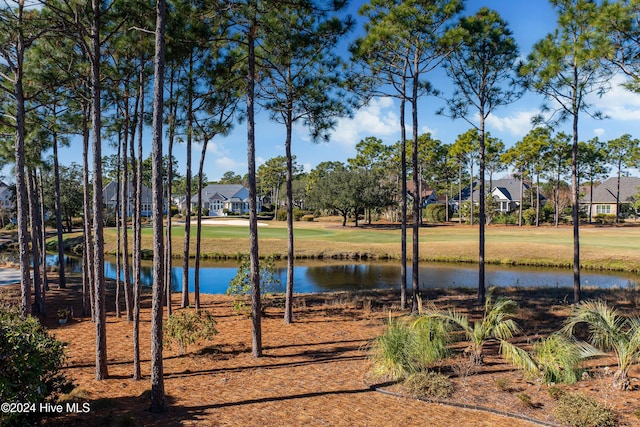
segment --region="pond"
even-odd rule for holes
[[[386,262],[308,261],[298,261],[294,271],[294,292],[301,293],[397,288],[400,281],[400,263],[390,261]],[[486,265],[486,282],[487,286],[532,288],[530,287],[572,287],[573,281],[572,269],[518,267]],[[478,269],[476,264],[462,264],[428,263],[421,263],[419,273],[421,289],[438,288],[477,288]],[[203,261],[200,270],[200,288],[202,293],[220,294],[225,292],[228,284],[237,273],[238,261]],[[621,272],[604,272],[582,271],[581,276],[582,287],[617,288],[637,287],[640,283],[640,275]],[[175,259],[172,265],[172,289],[178,293],[182,288],[182,261]],[[142,284],[149,287],[152,283],[152,261],[143,261],[142,272]],[[277,275],[281,283],[280,288],[273,291],[283,291],[286,280],[286,261],[276,263]],[[107,257],[105,264],[105,276],[112,279],[116,277],[115,257]],[[67,256],[66,265],[71,270],[80,271],[80,259]],[[194,280],[194,267],[189,267],[189,289],[193,292]],[[411,265],[407,266],[408,288],[411,284]],[[56,256],[51,254],[48,258],[48,263],[55,264]]]

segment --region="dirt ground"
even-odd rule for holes
[[[165,391],[168,407],[166,412],[158,415],[148,412],[150,383],[150,297],[145,293],[142,307],[141,344],[143,381],[132,381],[132,323],[114,315],[113,289],[109,289],[107,328],[109,379],[95,381],[95,326],[88,317],[82,317],[78,283],[65,290],[52,289],[47,295],[48,313],[55,313],[58,307],[73,308],[73,319],[66,325],[58,325],[55,315],[42,320],[58,338],[68,343],[67,374],[77,386],[73,394],[91,405],[88,413],[45,418],[45,425],[148,426],[500,426],[517,427],[541,424],[503,414],[507,413],[554,425],[552,410],[555,403],[544,386],[525,378],[497,355],[497,346],[489,346],[485,365],[477,369],[466,368],[460,357],[439,367],[443,373],[451,376],[455,389],[454,395],[443,404],[402,397],[402,388],[369,376],[368,345],[383,329],[390,312],[398,314],[398,296],[391,292],[305,295],[296,296],[295,324],[284,325],[281,301],[267,309],[262,322],[264,357],[254,359],[251,354],[251,320],[233,310],[230,297],[219,295],[201,295],[203,308],[212,312],[217,321],[217,334],[212,341],[190,346],[182,357],[175,345],[164,350]],[[517,320],[525,332],[516,339],[521,343],[556,330],[571,308],[563,303],[565,291],[558,290],[551,292],[512,290],[509,295],[518,300],[521,307]],[[599,359],[589,362],[591,377],[565,389],[581,391],[608,405],[620,415],[620,425],[640,425],[633,413],[639,408],[638,369],[632,369],[633,391],[614,391],[604,367],[612,360]],[[476,317],[480,312],[473,294],[460,291],[431,292],[427,297],[441,307],[454,307]],[[622,291],[611,296],[623,310],[635,312],[639,300],[634,292]],[[19,291],[17,285],[1,289],[4,300]]]

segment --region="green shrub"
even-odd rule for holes
[[[509,378],[501,377],[502,378],[497,378],[494,382],[496,386],[500,391],[507,392],[511,391],[511,382]]]
[[[250,280],[250,259],[248,255],[243,255],[240,260],[240,264],[236,274],[229,284],[227,289],[226,294],[236,296],[233,302],[233,308],[239,314],[247,314],[249,310],[249,302],[251,297],[252,287]],[[267,304],[266,296],[279,290],[280,284],[275,267],[273,256],[260,261],[260,289],[262,297],[262,303],[263,311]]]
[[[574,427],[607,427],[616,425],[617,419],[617,415],[602,404],[580,393],[566,393],[559,397],[558,403],[553,412],[557,420],[562,424]]]
[[[532,399],[532,397],[526,393],[522,392],[518,393],[517,397],[522,406],[526,408],[532,408],[534,405]]]
[[[313,222],[315,218],[313,214],[307,214],[303,216],[302,216],[301,220],[304,221],[309,222]]]
[[[522,214],[523,220],[523,222],[529,225],[533,225],[535,223],[536,215],[536,209],[533,207],[529,207],[531,208],[525,209],[523,210]]]
[[[211,313],[205,310],[201,310],[197,311],[193,309],[188,308],[172,313],[166,322],[164,329],[164,339],[169,345],[173,342],[177,342],[179,349],[179,355],[185,354],[188,345],[197,343],[201,340],[212,341],[217,332],[215,328],[216,321]]]
[[[420,397],[424,396],[434,398],[447,398],[453,393],[454,389],[452,384],[448,376],[432,371],[427,371],[425,372],[418,372],[411,375],[404,381],[404,386],[411,395]]]
[[[559,387],[555,385],[553,385],[548,387],[547,391],[550,397],[555,400],[559,400],[565,393],[566,392]]]
[[[23,320],[17,311],[0,308],[0,403],[24,403],[33,404],[37,410],[40,403],[55,401],[61,394],[70,392],[74,385],[60,372],[65,362],[64,343],[57,340],[47,332],[37,319],[29,317]],[[0,425],[35,425],[39,412],[35,410],[27,413],[16,413],[0,412]]]
[[[595,222],[602,224],[611,224],[615,223],[616,215],[610,214],[596,214],[594,218],[593,218]]]
[[[443,204],[429,204],[425,209],[424,214],[424,218],[427,222],[434,223],[438,223],[445,222],[446,220],[447,206]]]

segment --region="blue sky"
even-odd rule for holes
[[[329,143],[311,143],[304,128],[299,127],[294,130],[293,141],[293,152],[297,157],[297,161],[308,171],[323,161],[343,161],[355,155],[355,145],[361,140],[369,136],[374,136],[391,145],[400,139],[398,105],[392,99],[378,98],[355,113],[353,118],[339,120]],[[464,14],[472,14],[482,6],[486,6],[499,12],[509,25],[519,46],[521,56],[526,57],[535,43],[555,28],[556,20],[555,14],[548,0],[511,1],[507,0],[467,0]],[[640,95],[631,94],[619,86],[622,78],[612,80],[612,90],[603,97],[591,99],[594,107],[610,118],[603,120],[593,120],[585,114],[581,116],[579,135],[581,140],[587,140],[597,136],[606,141],[628,132],[638,138],[637,124],[640,120]],[[487,129],[494,136],[501,138],[507,147],[511,146],[531,129],[530,118],[537,114],[545,99],[535,94],[527,94],[516,102],[499,109],[488,119]],[[227,171],[233,171],[241,175],[247,173],[246,142],[246,124],[236,124],[234,131],[228,137],[210,140],[205,162],[205,173],[209,180],[217,180]],[[471,127],[464,121],[436,115],[436,111],[444,106],[444,100],[432,97],[424,97],[419,106],[419,124],[421,133],[428,132],[445,143],[452,143],[457,136]],[[280,125],[269,122],[267,112],[259,110],[257,115],[256,132],[256,160],[258,165],[273,157],[284,154],[284,128]],[[446,95],[452,93],[452,86],[444,72],[437,70],[426,78]],[[71,147],[61,149],[62,163],[81,162],[81,150],[75,141]],[[181,170],[185,167],[186,151],[184,145],[179,144],[173,149]],[[193,168],[196,169],[200,156],[201,146],[196,143],[193,149]],[[351,41],[362,34],[362,20],[358,19],[359,27],[348,36]],[[362,1],[351,1],[350,12],[355,18]],[[570,122],[557,127],[556,131],[570,132]],[[111,154],[112,150],[104,144],[103,155]],[[146,141],[150,138],[150,129],[145,129]],[[149,143],[145,147],[145,158],[149,153]]]

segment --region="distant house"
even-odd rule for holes
[[[209,210],[209,216],[223,216],[231,212],[239,214],[244,214],[249,212],[249,190],[240,184],[210,184],[203,189],[202,198],[202,208]],[[198,198],[197,194],[191,198],[191,204],[193,208],[197,208]],[[261,210],[260,201],[258,200],[257,211]]]
[[[486,192],[491,194],[498,204],[498,211],[502,213],[508,213],[517,209],[520,204],[521,180],[517,178],[510,178],[493,180],[490,189],[488,180],[486,183]],[[460,194],[454,194],[450,202],[453,206],[455,211],[459,208],[460,204],[471,200],[471,186],[466,186],[462,191],[462,196],[459,201]],[[479,186],[479,182],[473,182],[473,198],[474,204],[479,204],[480,197]],[[532,187],[525,181],[522,187],[522,192],[526,192]],[[544,203],[544,199],[541,195],[541,203]]]
[[[7,211],[13,211],[15,208],[15,200],[14,195],[11,189],[5,183],[0,181],[0,209]]]
[[[103,188],[103,201],[105,208],[112,209],[116,209],[118,206],[119,197],[118,196],[119,190],[116,181],[112,181]],[[141,213],[143,217],[147,217],[151,216],[152,210],[152,193],[150,189],[142,184],[141,195],[142,204],[141,209]],[[130,181],[127,189],[128,205],[128,215],[131,216],[133,211],[133,181]]]
[[[421,194],[421,198],[420,205],[421,207],[425,207],[430,204],[438,203],[440,201],[437,194],[435,190],[423,185],[420,190]],[[407,181],[407,192],[409,197],[413,198],[416,193],[414,189],[414,183],[411,179],[411,181]]]
[[[580,204],[584,209],[589,217],[594,217],[598,214],[617,215],[617,177],[611,177],[593,189],[593,197],[591,197],[588,190],[580,200]],[[620,200],[621,210],[630,204],[634,198],[640,191],[640,177],[621,177],[620,184]]]

